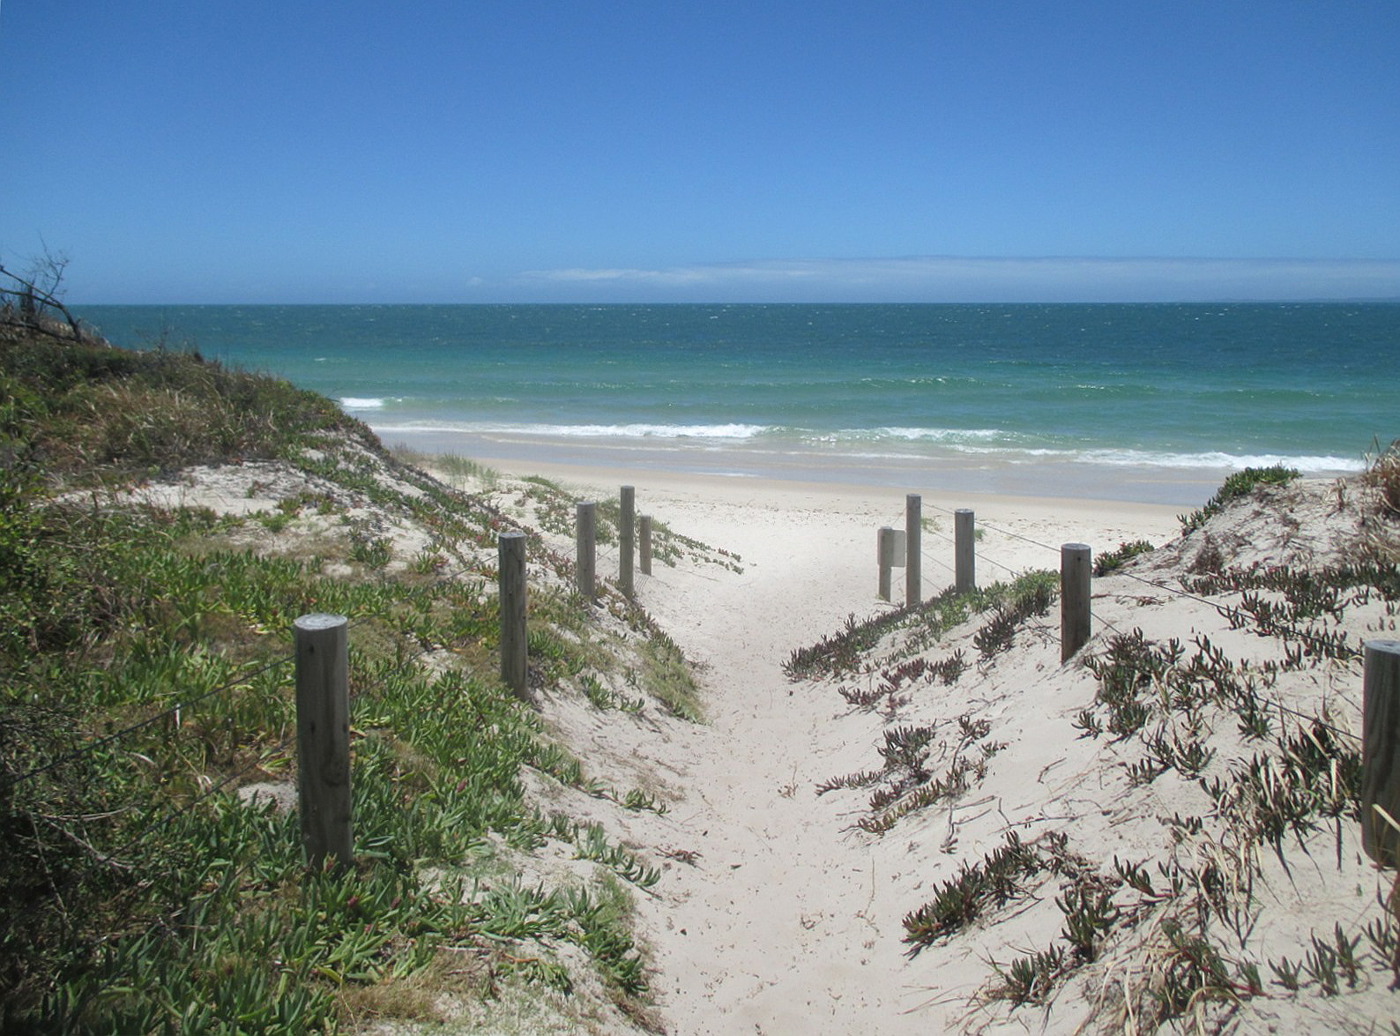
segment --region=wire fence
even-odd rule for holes
[[[8,791],[119,743],[139,733],[297,661],[294,653],[283,653],[234,674],[213,687],[158,710],[119,729],[3,779]],[[92,850],[93,864],[89,870],[74,872],[54,894],[61,896],[95,868],[116,866],[152,836],[247,777],[269,758],[287,751],[297,735],[293,732],[276,745],[266,746],[240,767],[226,773],[175,808],[149,819],[115,849],[108,852]],[[1241,611],[1179,586],[1119,569],[1113,574],[1178,598],[1206,606],[1232,621],[1240,620]],[[1280,713],[1355,743],[1363,740],[1359,735],[1272,699],[1263,702]],[[419,672],[419,664],[437,649],[427,644],[415,652],[402,655],[392,671],[360,689],[361,694],[383,686],[391,675]],[[1273,621],[1266,633],[1280,633],[1318,649],[1338,650],[1335,642],[1321,640],[1313,632]],[[1003,538],[1020,541],[1059,558],[1062,549],[1017,532],[983,522],[981,528]],[[479,561],[462,561],[459,565],[438,574],[431,586],[441,587],[481,573]],[[391,606],[380,612],[357,615],[348,624],[348,631],[394,619]],[[621,568],[622,545],[594,543],[597,559],[608,565]],[[954,566],[936,552],[921,548],[919,556],[942,570],[956,574]],[[1007,565],[979,550],[974,553],[977,560],[1014,576],[1022,571]],[[937,530],[924,530],[933,538],[956,547],[957,540]],[[1121,636],[1124,632],[1109,619],[1097,617],[1098,622]],[[1347,646],[1344,657],[1352,662],[1362,657],[1362,652]],[[933,509],[954,516],[954,510],[932,505]],[[26,914],[44,901],[38,900],[25,907]]]
[[[1209,607],[1233,624],[1245,621],[1241,610],[1203,596],[1184,587],[1144,577],[1118,568],[1111,574],[1145,585],[1174,597]],[[1335,654],[1340,652],[1347,661],[1362,661],[1365,652],[1319,637],[1314,633],[1284,622],[1270,621],[1268,630],[1260,630],[1261,635],[1276,632],[1304,643],[1320,654]],[[1264,703],[1284,714],[1307,722],[1358,744],[1364,740],[1360,735],[1329,723],[1317,716],[1294,709],[1274,699],[1267,699]],[[978,522],[981,528],[1004,538],[1025,543],[1060,558],[1064,550],[1029,536],[983,522]],[[978,551],[974,557],[1014,576],[1019,572]],[[921,551],[921,557],[951,572],[956,572],[945,560],[926,551]],[[1094,616],[1096,621],[1120,636],[1126,635],[1118,625],[1103,616]],[[955,538],[936,530],[923,531],[956,548]],[[955,517],[958,511],[934,504],[927,504],[934,510]]]
[[[206,691],[162,707],[153,713],[17,774],[3,778],[3,784],[13,788],[120,742],[134,734],[165,721],[174,720],[182,713],[223,694],[244,686],[261,676],[283,666],[290,666],[295,660],[294,653],[284,653],[239,672]],[[477,564],[465,562],[453,570],[438,574],[429,589],[460,582],[463,577],[476,572]],[[386,609],[377,613],[363,613],[350,620],[347,628],[351,631],[371,623],[388,621],[393,615]],[[433,647],[425,647],[405,658],[399,669],[404,671],[433,652]]]
[[[1144,577],[1120,568],[1112,573],[1174,597],[1209,607],[1230,622],[1239,623],[1245,619],[1239,609],[1177,585]],[[1357,661],[1363,659],[1363,651],[1319,637],[1313,632],[1288,623],[1270,622],[1269,629],[1257,629],[1261,635],[1281,634],[1306,644],[1317,653],[1341,654],[1346,660]],[[1006,539],[1024,543],[1058,559],[1062,558],[1064,546],[1056,546],[1001,526],[980,521],[979,528]],[[1276,700],[1268,700],[1267,704],[1282,714],[1304,721],[1354,742],[1362,741],[1357,734],[1329,723],[1317,716],[1302,712]],[[993,567],[1013,578],[1025,571],[1006,564],[982,550],[973,550],[977,562]],[[921,545],[918,557],[941,570],[957,576],[957,569],[941,555]],[[621,562],[621,545],[596,546],[598,559],[618,566]],[[957,540],[940,530],[924,528],[920,532],[957,549]],[[1095,616],[1095,621],[1120,636],[1128,635],[1115,622],[1103,616]],[[957,518],[956,510],[929,503],[932,510]]]
[[[235,673],[206,690],[161,707],[146,716],[14,774],[0,776],[0,786],[9,796],[28,783],[119,745],[143,731],[168,721],[178,723],[180,716],[280,668],[292,669],[297,661],[295,652],[284,652]],[[62,897],[99,869],[125,867],[122,861],[152,836],[244,780],[268,760],[286,752],[297,738],[295,731],[276,744],[265,746],[239,767],[229,771],[174,808],[154,815],[115,848],[102,850],[83,842],[92,864],[72,873],[49,896],[32,899],[14,921],[18,923],[55,897]],[[414,651],[400,655],[392,669],[358,680],[348,696],[352,699],[384,689],[393,677],[421,673],[421,664],[439,648],[427,643]],[[460,560],[460,564],[438,573],[425,592],[481,575],[480,560]],[[346,622],[346,634],[376,623],[394,623],[395,604],[378,611],[358,614]],[[601,551],[604,560],[618,565],[622,554],[614,544]],[[79,838],[71,832],[66,832],[68,839]],[[600,579],[610,585],[614,580]]]

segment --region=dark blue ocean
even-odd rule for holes
[[[1357,470],[1370,452],[1400,435],[1400,303],[1317,304],[961,305],[582,305],[76,307],[118,345],[197,349],[208,358],[279,375],[336,399],[386,440],[476,456],[751,475],[907,484],[916,476],[962,488],[1191,503],[1232,469],[1282,461],[1314,475]]]

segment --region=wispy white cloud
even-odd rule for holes
[[[536,298],[700,301],[927,301],[934,302],[1261,300],[1360,298],[1400,298],[1400,260],[1329,260],[1126,258],[1017,258],[905,257],[900,258],[780,260],[649,268],[574,268],[525,272],[512,279],[507,291]]]
[[[671,286],[762,284],[833,276],[830,260],[806,262],[780,262],[745,264],[706,264],[656,269],[621,268],[583,269],[579,268],[528,272],[520,276],[521,281],[551,283],[608,283]]]

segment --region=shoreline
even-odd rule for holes
[[[974,514],[978,579],[988,583],[1008,580],[1033,569],[1059,569],[1062,544],[1087,542],[1096,555],[1145,538],[1159,547],[1181,536],[1180,514],[1194,507],[1141,501],[935,489],[833,480],[817,481],[618,466],[492,457],[470,458],[506,480],[545,477],[582,499],[614,499],[622,485],[634,486],[638,515],[649,514],[673,529],[762,565],[783,557],[811,574],[813,595],[839,603],[830,615],[782,624],[790,642],[787,649],[836,629],[850,610],[881,606],[876,594],[875,540],[880,526],[905,527],[907,495],[920,495],[923,524],[924,592],[931,595],[954,577],[954,511],[970,508]],[[448,482],[453,478],[430,454],[419,463]],[[904,600],[903,576],[896,577],[894,603]]]
[[[1070,504],[1104,503],[1194,509],[1205,503],[1236,468],[1182,468],[1102,463],[1039,457],[1033,462],[1020,462],[983,455],[951,453],[936,457],[865,456],[849,452],[807,450],[767,451],[751,448],[709,448],[691,445],[638,443],[634,440],[532,438],[447,431],[373,427],[387,447],[402,446],[425,454],[459,456],[510,474],[534,474],[571,481],[597,480],[596,472],[606,472],[609,479],[780,485],[811,491],[826,485],[833,494],[858,489],[878,493],[900,492],[972,499],[1054,500]],[[1345,472],[1308,474],[1320,478]]]

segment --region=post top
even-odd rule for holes
[[[499,533],[499,539],[504,540],[524,539],[527,536],[525,532],[517,530],[512,530]]]
[[[331,629],[348,624],[348,618],[342,615],[325,613],[313,613],[300,616],[294,620],[295,628],[308,631]]]
[[[1374,651],[1389,654],[1395,654],[1400,655],[1400,640],[1377,639],[1365,641],[1365,647],[1367,651]]]
[[[1089,544],[1077,543],[1066,543],[1062,544],[1062,550],[1069,551],[1088,551],[1092,549]]]

